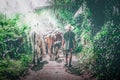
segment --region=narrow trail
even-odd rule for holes
[[[83,75],[77,76],[79,75],[71,74],[67,72],[68,68],[64,66],[64,61],[65,63],[64,58],[65,57],[61,57],[56,61],[51,61],[50,62],[49,57],[47,54],[46,56],[43,60],[42,64],[39,65],[34,67],[31,69],[30,68],[27,74],[24,78],[21,78],[21,80],[95,80],[93,79],[85,79]],[[77,65],[78,61],[78,60],[74,55],[73,57],[72,64],[73,66]]]

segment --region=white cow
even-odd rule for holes
[[[31,37],[32,50],[34,55],[33,56],[33,61],[36,66],[39,62],[40,64],[40,62],[42,59],[43,55],[47,54],[44,52],[46,52],[45,49],[45,45],[42,35],[35,33],[37,32],[32,32]]]

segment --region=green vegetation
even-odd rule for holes
[[[22,27],[18,25],[17,21],[20,20],[20,15],[17,15],[13,18],[5,18],[5,16],[1,14],[0,17],[0,80],[14,80],[19,79],[20,76],[23,76],[28,67],[28,65],[31,61],[32,58],[30,49],[31,47],[30,48],[30,43],[28,43],[27,38],[27,32],[26,34],[25,30],[29,31],[29,29],[27,29],[27,25],[23,24],[22,23]],[[19,28],[20,27],[22,28]]]

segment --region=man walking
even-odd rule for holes
[[[74,27],[70,25],[69,25],[64,28],[68,30],[64,33],[62,44],[63,49],[64,47],[65,55],[65,59],[66,61],[65,66],[67,66],[71,67],[72,65],[71,66],[72,56],[73,50],[75,47],[75,35],[73,31],[72,33],[72,31]]]

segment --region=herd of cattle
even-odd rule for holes
[[[55,32],[45,35],[36,34],[35,31],[33,34],[32,32],[31,38],[33,53],[34,53],[33,60],[34,64],[36,65],[42,60],[43,56],[45,56],[47,53],[50,57],[50,60],[57,60],[59,57],[59,50],[61,49],[62,39],[63,38],[62,33],[57,31],[58,32]]]

